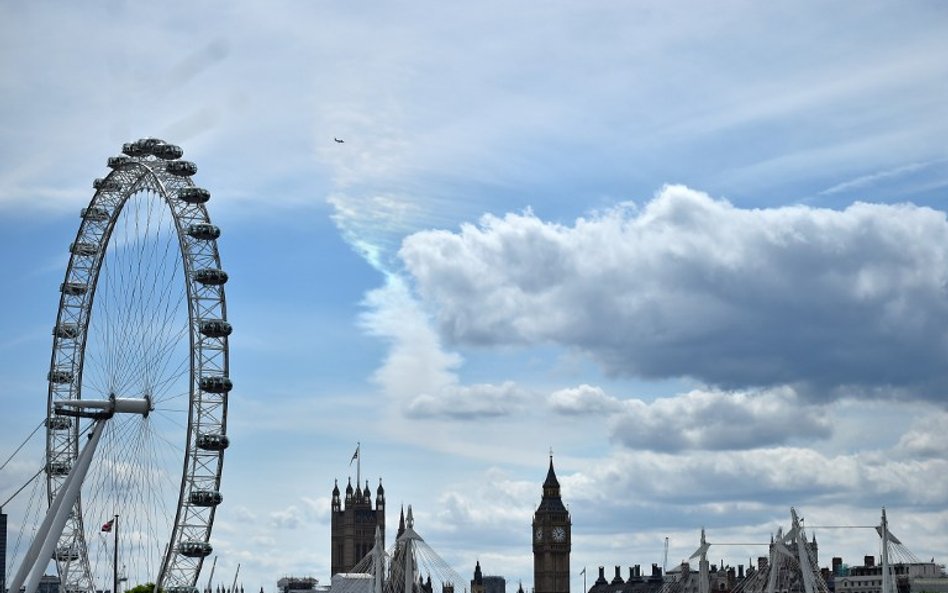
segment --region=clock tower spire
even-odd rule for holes
[[[535,593],[569,593],[569,562],[571,546],[571,522],[569,514],[561,499],[560,486],[554,470],[553,457],[551,451],[549,469],[542,488],[543,492],[540,503],[535,513],[533,521],[534,589]]]

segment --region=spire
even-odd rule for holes
[[[543,492],[541,502],[538,511],[563,512],[568,512],[561,499],[560,486],[559,482],[556,476],[551,452],[548,472],[545,480],[543,484]]]
[[[340,491],[338,487],[338,479],[334,480],[334,487],[332,493],[333,497],[337,497],[340,495]]]
[[[404,505],[402,505],[400,513],[398,532],[396,538],[401,537],[405,530],[405,522]]]
[[[545,491],[554,488],[558,490],[560,486],[555,474],[552,451],[551,453],[548,473],[543,486]]]

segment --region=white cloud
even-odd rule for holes
[[[712,503],[768,501],[771,505],[792,504],[807,501],[811,504],[849,504],[855,507],[874,506],[887,500],[897,506],[926,505],[944,505],[948,500],[948,461],[943,459],[907,460],[895,459],[883,452],[870,451],[844,455],[825,455],[816,450],[797,447],[772,447],[718,454],[706,452],[687,455],[673,455],[649,452],[620,452],[580,473],[560,476],[564,491],[576,505],[581,501],[600,503],[609,499],[616,492],[627,492],[631,497],[612,509],[616,512],[633,501],[675,506],[685,503]]]
[[[499,385],[488,384],[462,385],[453,385],[443,388],[434,394],[424,393],[411,400],[406,409],[407,415],[415,417],[434,417],[438,416],[459,419],[472,419],[510,415],[522,411],[528,394],[510,380]]]
[[[463,385],[456,371],[464,361],[459,354],[445,351],[438,335],[432,328],[429,320],[398,275],[389,274],[383,287],[369,292],[364,302],[369,309],[362,315],[361,324],[368,333],[382,338],[390,342],[390,348],[381,367],[375,371],[374,377],[385,393],[400,405],[404,414],[414,418],[430,418],[439,417],[460,420],[470,420],[487,417],[508,416],[521,410],[529,394],[514,383]]]
[[[621,412],[610,419],[610,433],[612,440],[628,448],[661,451],[678,451],[688,449],[713,451],[735,449],[748,449],[783,444],[794,439],[808,443],[830,436],[831,424],[824,407],[808,406],[800,401],[792,389],[785,387],[757,393],[704,391],[696,390],[680,396],[646,402],[636,399],[624,401]]]
[[[668,186],[639,210],[625,205],[575,221],[571,226],[546,222],[529,212],[498,217],[486,214],[478,225],[464,224],[459,232],[425,231],[406,238],[400,254],[427,309],[435,315],[442,335],[456,345],[554,344],[590,352],[608,373],[649,378],[689,377],[726,389],[796,384],[798,391],[814,399],[859,392],[938,399],[948,387],[948,370],[942,363],[946,349],[940,329],[948,323],[948,225],[943,212],[910,205],[855,204],[842,211],[795,206],[767,209],[743,209],[681,186]]]
[[[304,519],[302,511],[296,505],[292,505],[282,510],[269,513],[270,522],[272,526],[283,529],[295,529],[299,527],[304,523]]]
[[[942,412],[930,412],[914,422],[907,432],[903,434],[895,450],[908,457],[924,458],[941,457],[948,457],[948,432],[946,428],[948,424],[948,413]]]
[[[369,333],[390,342],[390,350],[382,366],[375,373],[375,379],[387,394],[399,398],[413,398],[422,393],[437,393],[456,384],[455,370],[462,362],[460,355],[443,351],[439,336],[430,328],[426,315],[418,306],[402,280],[397,275],[388,275],[384,286],[368,293],[364,301],[368,309],[361,318],[362,327]]]
[[[616,412],[623,408],[623,404],[617,399],[606,394],[602,388],[585,384],[572,388],[566,388],[556,391],[549,395],[547,400],[550,406],[556,413],[570,415],[592,415]]]

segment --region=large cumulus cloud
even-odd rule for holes
[[[543,221],[529,211],[500,217],[485,215],[478,225],[463,225],[459,232],[425,231],[405,238],[400,254],[421,298],[437,317],[442,335],[456,344],[483,345],[553,343],[590,353],[610,374],[651,378],[688,377],[726,389],[793,384],[804,394],[840,395],[894,393],[938,399],[948,385],[947,351],[944,330],[948,325],[948,225],[944,212],[911,205],[854,204],[842,211],[796,206],[746,210],[681,186],[667,186],[641,208],[626,204],[564,225]]]

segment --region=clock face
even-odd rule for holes
[[[537,526],[535,530],[535,540],[538,542],[542,541],[543,537],[543,531],[542,527]]]
[[[560,526],[553,527],[552,533],[554,541],[561,542],[565,541],[566,537],[566,532],[564,527]]]

